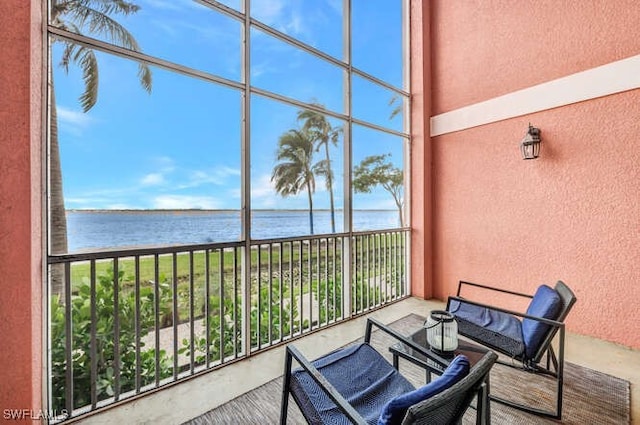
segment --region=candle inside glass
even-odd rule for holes
[[[457,323],[453,315],[446,311],[433,310],[424,325],[426,329],[426,335],[428,344],[433,350],[443,352],[452,352],[458,347],[457,328]]]
[[[458,344],[457,338],[453,336],[445,334],[444,337],[441,332],[435,332],[429,340],[430,346],[435,349],[441,351],[453,351],[457,348]]]

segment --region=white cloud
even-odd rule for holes
[[[149,160],[150,166],[155,171],[147,173],[138,180],[138,186],[146,187],[163,185],[167,183],[166,175],[172,173],[175,169],[174,161],[171,157],[165,156],[160,156],[158,157],[154,157]]]
[[[205,7],[198,3],[190,0],[169,0],[171,1],[163,0],[138,0],[142,5],[144,11],[145,4],[153,8],[171,11],[180,11],[185,9],[185,7],[194,8],[200,8]]]
[[[252,179],[251,188],[251,204],[253,209],[269,209],[281,206],[283,201],[281,196],[276,192],[275,187],[271,181],[271,176],[268,174],[264,174]]]
[[[272,26],[283,32],[293,36],[302,34],[305,30],[303,22],[303,16],[300,11],[294,9],[295,2],[286,2],[282,0],[260,0],[252,3],[252,14],[265,24]]]
[[[88,114],[78,110],[74,110],[61,106],[57,106],[56,110],[57,114],[58,123],[61,128],[75,135],[81,135],[83,131],[91,125],[94,121]]]
[[[89,209],[100,208],[108,199],[100,197],[82,196],[75,197],[69,197],[65,198],[65,207],[68,209]]]
[[[66,108],[62,106],[58,106],[56,110],[58,118],[62,121],[67,122],[72,124],[86,126],[91,122],[91,118],[85,113],[81,111],[74,110]]]
[[[148,186],[157,185],[163,184],[165,181],[164,175],[160,173],[151,173],[146,175],[140,180],[140,184],[144,186]]]
[[[278,19],[282,12],[285,3],[281,0],[260,0],[252,2],[251,6],[252,10],[252,14],[259,17],[261,21],[267,24],[271,24]]]
[[[279,197],[275,189],[274,185],[271,181],[271,176],[268,174],[263,174],[257,178],[252,181],[251,189],[251,193],[252,199],[272,198]]]
[[[356,209],[381,210],[393,210],[397,209],[395,202],[390,194],[375,196],[370,195],[372,194],[358,194],[354,195],[353,206]]]
[[[197,170],[190,172],[187,182],[177,186],[181,189],[196,187],[211,184],[220,186],[227,184],[230,177],[239,176],[241,175],[240,169],[224,166],[218,166],[211,170],[205,171],[201,170]]]
[[[304,31],[302,19],[302,16],[294,13],[293,12],[290,21],[285,23],[284,26],[287,33],[292,34],[299,34]]]
[[[159,169],[166,173],[175,170],[175,162],[172,157],[164,156],[158,156],[160,157],[155,157],[151,159],[154,167]]]
[[[252,64],[251,69],[251,77],[254,78],[258,78],[263,75],[269,73],[276,71],[278,70],[268,62],[261,62],[263,63],[258,63]]]
[[[178,195],[161,195],[153,198],[153,209],[220,209],[222,206],[221,202],[215,197],[205,196]]]
[[[295,209],[303,209],[308,207],[307,191],[303,191],[296,195],[289,196],[285,198],[278,194],[273,183],[272,184],[270,174],[263,174],[253,179],[252,178],[251,195],[251,204],[254,209],[288,208]]]
[[[167,37],[172,38],[176,37],[180,34],[175,25],[158,19],[149,20],[149,24],[154,26],[164,33]]]
[[[116,210],[122,210],[141,209],[138,207],[134,206],[130,204],[120,203],[116,203],[114,204],[110,204],[105,207],[105,209]]]

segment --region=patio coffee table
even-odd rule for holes
[[[389,349],[393,356],[393,366],[398,370],[400,357],[426,370],[426,382],[430,383],[432,372],[439,376],[445,369],[428,354],[431,353],[440,358],[446,360],[452,360],[457,354],[464,354],[469,360],[471,368],[490,350],[478,344],[458,338],[458,347],[454,352],[452,356],[446,357],[441,354],[433,352],[430,348],[426,340],[426,330],[422,328],[408,337],[413,341],[419,345],[426,348],[426,355],[411,348],[402,343],[397,343],[391,346]],[[481,389],[478,396],[476,425],[484,424],[489,425],[491,416],[490,411],[489,397],[490,389],[489,376]]]

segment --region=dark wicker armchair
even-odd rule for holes
[[[294,399],[308,423],[313,424],[413,424],[417,423],[440,424],[458,424],[474,398],[478,397],[477,407],[478,423],[484,422],[485,381],[498,355],[490,351],[469,370],[469,361],[463,356],[456,357],[448,366],[446,360],[435,357],[434,361],[447,368],[442,376],[417,389],[369,344],[373,325],[415,350],[425,352],[426,349],[376,321],[368,319],[364,343],[347,347],[328,354],[312,362],[308,361],[292,344],[286,347],[285,367],[281,413],[281,425],[286,424],[289,395]],[[292,372],[293,358],[301,366]]]
[[[554,289],[542,284],[533,296],[469,282],[459,281],[457,297],[448,297],[447,310],[456,316],[459,334],[510,357],[510,361],[497,361],[502,364],[529,372],[550,376],[556,380],[556,402],[555,411],[545,410],[502,398],[491,396],[492,400],[538,415],[561,419],[562,412],[565,332],[564,321],[576,301],[576,297],[569,287],[561,281],[557,282]],[[461,296],[464,286],[532,299],[526,313],[515,312],[495,306],[479,303]],[[557,355],[551,342],[558,336]]]

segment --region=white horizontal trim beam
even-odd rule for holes
[[[432,137],[533,113],[634,89],[640,88],[640,55],[621,60],[507,94],[448,112],[431,117],[431,133]]]

